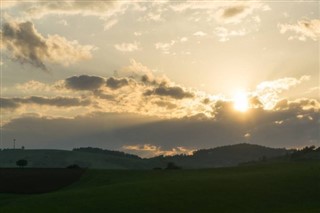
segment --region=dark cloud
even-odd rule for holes
[[[20,104],[11,99],[7,98],[0,98],[0,104],[1,108],[6,109],[14,109],[19,107],[20,105]]]
[[[190,98],[194,97],[194,94],[185,91],[180,87],[176,86],[170,87],[162,85],[160,85],[160,86],[156,88],[151,90],[147,90],[144,94],[146,96],[154,95],[161,96],[165,96],[170,97],[175,99],[179,99]]]
[[[111,101],[115,101],[115,96],[110,94],[105,94],[104,91],[100,90],[94,90],[93,92],[94,96],[99,98],[102,99],[108,100]]]
[[[217,110],[215,119],[210,119],[200,114],[196,116],[186,118],[161,120],[140,115],[102,113],[78,117],[71,119],[51,119],[36,117],[32,117],[16,119],[4,125],[3,130],[3,135],[4,141],[10,141],[13,136],[23,138],[23,145],[34,148],[70,148],[82,146],[96,146],[111,149],[120,149],[124,146],[143,144],[148,144],[159,147],[164,150],[170,150],[176,147],[183,147],[190,149],[210,148],[218,146],[245,142],[274,147],[300,147],[314,144],[320,146],[319,129],[319,115],[317,109],[303,109],[305,105],[300,101],[300,107],[289,107],[278,110],[265,110],[261,108],[252,109],[246,113],[242,113],[234,111],[230,102],[222,102],[222,101],[213,106]],[[42,132],[38,131],[41,126]]]
[[[51,98],[35,96],[30,96],[32,97],[24,98],[14,98],[8,99],[10,98],[1,98],[1,107],[4,108],[9,108],[13,109],[17,108],[23,104],[31,104],[44,105],[60,107],[66,107],[83,106],[87,106],[91,104],[91,101],[87,100],[83,100],[78,98],[58,97]]]
[[[154,104],[156,104],[158,106],[163,107],[169,109],[173,109],[177,107],[177,105],[170,102],[164,101],[155,101]]]
[[[28,148],[44,148],[67,149],[71,149],[75,147],[86,146],[99,147],[111,149],[120,149],[125,143],[118,138],[113,133],[113,129],[123,128],[129,126],[140,125],[147,122],[154,122],[156,118],[142,116],[126,113],[96,113],[87,115],[75,117],[74,119],[64,118],[52,118],[33,116],[20,117],[11,121],[3,126],[3,147],[10,146],[13,137],[17,139],[17,144],[22,145]]]
[[[228,18],[236,16],[239,14],[241,14],[246,8],[243,6],[231,6],[233,7],[229,7],[225,9],[222,16],[225,18]]]
[[[1,32],[2,42],[3,47],[11,53],[13,59],[18,61],[21,63],[27,63],[32,65],[43,70],[47,70],[45,62],[59,63],[60,64],[67,65],[83,59],[87,59],[91,57],[91,52],[92,46],[83,46],[79,45],[76,41],[69,41],[62,37],[58,35],[48,35],[48,37],[44,37],[35,29],[34,25],[29,21],[24,22],[7,22],[3,24]]]
[[[76,90],[90,90],[92,91],[98,89],[104,85],[105,83],[105,79],[101,77],[95,76],[82,75],[78,76],[75,76],[65,79],[65,84],[66,88]]]
[[[109,78],[108,78],[106,82],[106,86],[110,88],[115,90],[128,85],[129,83],[129,81],[125,78],[117,78],[111,77]]]
[[[43,62],[43,58],[48,55],[48,47],[45,41],[41,36],[35,29],[33,24],[30,21],[17,24],[19,23],[4,23],[2,29],[2,37],[4,44],[10,52],[12,52],[15,59],[22,63],[29,63],[33,65],[42,69],[46,70],[46,67]]]

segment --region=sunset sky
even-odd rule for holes
[[[316,1],[84,1],[13,1],[1,0],[1,139],[0,148],[11,148],[14,137],[18,147],[24,146],[28,149],[69,149],[89,146],[124,151],[146,157],[157,155],[190,154],[193,150],[239,143],[251,143],[274,147],[298,148],[311,145],[320,146],[319,111],[320,107],[319,78],[320,3]]]

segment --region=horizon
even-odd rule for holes
[[[142,159],[147,159],[160,157],[162,156],[167,157],[182,156],[180,155],[187,156],[193,156],[195,152],[206,150],[213,150],[221,148],[238,146],[241,145],[246,145],[257,146],[263,148],[278,150],[283,149],[287,151],[300,151],[305,148],[314,147],[314,149],[316,149],[320,148],[320,146],[316,147],[318,146],[313,145],[297,148],[276,147],[270,147],[256,144],[252,143],[235,143],[237,144],[232,144],[220,146],[212,147],[210,148],[193,150],[192,152],[188,153],[172,153],[166,154],[166,153],[158,155],[146,156],[142,156],[138,154],[127,152],[120,150],[105,149],[97,147],[89,147],[91,146],[85,147],[77,147],[70,149],[36,149],[38,148],[29,149],[23,146],[23,148],[21,147],[16,148],[18,147],[12,148],[14,147],[8,148],[0,149],[0,151],[10,150],[10,151],[14,150],[18,150],[39,151],[44,151],[42,150],[49,151],[71,151],[69,152],[76,151],[80,151],[76,149],[88,149],[86,148],[98,149],[102,151],[106,151],[117,152],[136,156]]]
[[[47,149],[70,150],[76,147],[96,147],[109,150],[116,150],[144,157],[164,155],[189,154],[196,150],[244,143],[286,149],[320,145],[320,61],[319,41],[320,37],[319,1],[302,2],[244,1],[92,1],[11,1],[1,0],[1,58],[0,62],[1,74],[1,132],[0,149],[12,147],[15,139],[17,148],[23,146],[27,149]]]

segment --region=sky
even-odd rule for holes
[[[312,145],[320,146],[319,110],[320,106],[319,71],[320,5],[318,1],[122,1],[88,1],[80,0],[38,1],[13,1],[1,0],[1,62],[1,137],[0,148],[12,148],[14,138],[18,147],[24,146],[28,149],[69,149],[88,146],[122,151],[148,157],[159,155],[190,154],[195,150],[239,143],[250,143],[273,147],[299,148]]]

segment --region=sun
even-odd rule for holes
[[[233,97],[234,109],[241,112],[246,112],[248,110],[249,106],[248,98],[246,92],[242,90],[237,90],[239,91],[236,91]]]

